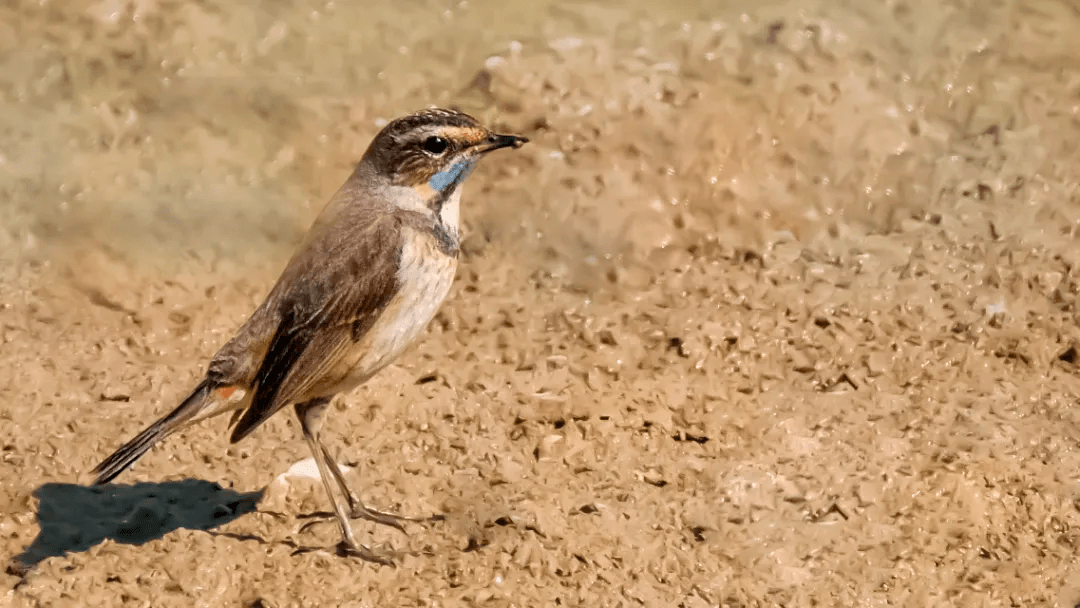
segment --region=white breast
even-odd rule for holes
[[[349,384],[354,386],[362,383],[390,363],[421,335],[447,296],[455,275],[457,260],[440,252],[431,236],[405,227],[404,242],[398,274],[400,289],[378,320],[362,339],[358,352],[362,353],[349,377]]]
[[[459,220],[461,193],[462,186],[458,186],[457,188],[443,205],[440,211],[440,217],[444,225],[455,234],[459,227]]]

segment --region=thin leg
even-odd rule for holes
[[[323,484],[333,507],[342,533],[342,540],[338,547],[344,554],[351,554],[366,560],[386,565],[394,565],[390,559],[377,555],[366,546],[357,542],[354,535],[346,512],[334,493],[332,479],[336,479],[334,470],[339,477],[341,472],[336,470],[336,466],[330,462],[325,449],[318,438],[321,416],[329,403],[330,399],[317,399],[294,406],[299,419],[304,437],[317,464]]]
[[[351,490],[329,452],[323,445],[324,456],[332,465],[331,470],[343,495],[345,496],[350,508],[350,517],[356,519],[363,519],[396,528],[402,532],[408,533],[400,521],[424,522],[431,518],[414,518],[378,511],[365,506],[359,497]]]

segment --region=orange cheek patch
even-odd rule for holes
[[[414,188],[421,200],[428,201],[432,199],[437,193],[426,180],[425,182],[415,185]]]
[[[223,399],[227,399],[235,392],[237,387],[224,387],[216,391],[219,396]]]

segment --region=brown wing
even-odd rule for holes
[[[330,231],[311,241],[290,264],[278,285],[284,288],[278,297],[278,324],[254,379],[252,400],[231,434],[230,441],[234,443],[246,437],[260,424],[283,407],[315,397],[307,392],[322,381],[361,336],[367,332],[398,291],[397,269],[401,248],[400,219],[394,213],[336,218],[348,223],[347,227]]]

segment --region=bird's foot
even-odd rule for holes
[[[422,523],[432,521],[440,521],[446,518],[442,514],[425,517],[411,517],[388,513],[369,508],[361,502],[357,500],[350,505],[350,511],[349,515],[351,519],[362,519],[397,529],[403,533],[408,534],[402,523],[403,522],[411,522]]]
[[[336,547],[337,554],[342,557],[357,557],[365,561],[396,568],[394,561],[388,556],[379,554],[362,544],[343,539]]]

